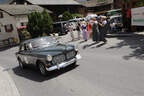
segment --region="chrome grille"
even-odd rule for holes
[[[66,54],[67,59],[70,59],[75,57],[76,52],[74,50],[69,52]]]
[[[53,57],[52,63],[55,64],[59,64],[63,62],[64,60],[65,62],[66,57],[65,59],[65,55],[61,54],[63,55],[60,55]]]

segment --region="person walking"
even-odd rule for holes
[[[83,38],[86,42],[88,38],[87,28],[87,25],[85,21],[83,21],[82,24],[81,29],[82,27],[82,32]]]
[[[106,29],[107,20],[106,22],[106,16],[101,16],[100,19],[100,21],[98,22],[100,34],[100,41],[103,41],[105,44],[107,41],[105,38],[107,30],[106,31],[107,27]]]
[[[99,35],[98,22],[97,23],[96,18],[93,18],[93,22],[92,31],[92,39],[94,42],[98,42],[99,40]]]

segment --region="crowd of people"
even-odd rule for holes
[[[76,24],[76,28],[75,30],[77,30],[77,37],[79,40],[82,39],[85,41],[89,40],[87,39],[92,39],[93,41],[97,43],[101,41],[103,41],[105,43],[107,42],[106,37],[105,39],[107,32],[108,28],[108,24],[107,17],[105,16],[100,16],[98,17],[94,17],[88,20],[84,21],[78,21]],[[75,40],[74,34],[74,29],[71,23],[70,23],[68,27],[72,40],[72,41]]]

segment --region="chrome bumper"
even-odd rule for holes
[[[69,61],[63,62],[54,66],[47,68],[45,69],[48,71],[53,71],[54,70],[63,68],[72,64],[77,61],[77,60],[81,58],[82,57],[78,54],[77,56],[76,54],[76,58],[74,58]]]

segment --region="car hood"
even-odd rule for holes
[[[53,56],[54,55],[60,54],[66,51],[69,51],[74,49],[74,47],[75,46],[71,45],[70,45],[59,44],[55,45],[43,48],[34,50],[32,51],[35,53],[43,55],[48,55],[48,54]]]

